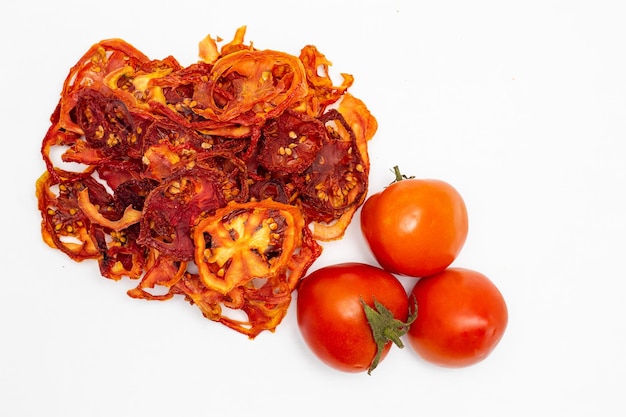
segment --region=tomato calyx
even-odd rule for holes
[[[413,179],[416,177],[414,176],[409,176],[402,174],[398,166],[397,165],[393,167],[392,172],[394,173],[395,177],[394,181],[392,181],[392,184],[398,182],[403,181],[401,180]]]
[[[414,296],[412,306],[409,307],[409,315],[406,322],[396,319],[388,308],[374,298],[373,299],[374,308],[367,304],[361,296],[360,301],[362,305],[369,325],[372,331],[372,335],[377,348],[376,354],[368,370],[368,374],[371,375],[372,371],[377,367],[381,359],[385,347],[389,342],[393,342],[399,348],[404,348],[404,345],[400,338],[407,333],[411,324],[417,317],[417,304]]]

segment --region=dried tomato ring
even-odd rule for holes
[[[244,285],[257,278],[267,279],[285,272],[292,256],[302,241],[302,233],[305,223],[300,211],[294,206],[267,200],[259,202],[230,203],[225,207],[217,210],[214,215],[202,219],[194,229],[193,238],[195,249],[195,260],[201,280],[206,287],[222,294],[227,294],[236,287]]]
[[[197,113],[208,119],[233,124],[251,125],[261,123],[270,118],[277,116],[306,96],[308,90],[305,81],[306,75],[301,61],[296,57],[285,53],[274,51],[241,50],[222,56],[215,64],[210,74],[210,85],[204,97],[197,96],[198,107]]]
[[[82,133],[80,129],[70,117],[71,110],[75,107],[78,92],[85,88],[95,88],[99,90],[109,90],[105,83],[105,76],[121,68],[131,68],[136,69],[147,64],[149,59],[132,45],[120,39],[108,39],[93,45],[79,60],[71,69],[65,81],[62,93],[63,99],[59,104],[58,115],[60,128],[73,132]]]

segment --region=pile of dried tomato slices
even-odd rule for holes
[[[335,87],[328,73],[330,62],[313,46],[303,47],[299,57],[271,50],[259,50],[244,42],[245,27],[239,28],[232,41],[218,48],[218,41],[208,36],[200,42],[200,61],[184,68],[172,57],[154,61],[121,39],[106,40],[93,45],[70,71],[41,147],[46,169],[36,186],[44,242],[75,260],[97,259],[101,275],[116,281],[126,276],[139,282],[128,294],[134,298],[163,301],[179,295],[200,308],[204,316],[253,338],[264,330],[273,331],[284,317],[296,285],[323,250],[319,242],[340,238],[367,193],[369,166],[367,143],[377,129],[376,121],[362,102],[347,92],[354,78],[344,73],[341,85]],[[243,311],[245,318],[230,317],[226,311]]]

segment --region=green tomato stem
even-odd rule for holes
[[[377,348],[376,354],[368,370],[368,374],[371,374],[373,370],[377,367],[381,359],[385,347],[390,341],[400,348],[404,347],[400,338],[407,332],[411,323],[417,318],[417,303],[413,297],[413,303],[409,311],[409,316],[406,322],[396,319],[390,311],[373,297],[374,308],[370,307],[361,297],[360,301],[363,306],[365,314],[372,332],[373,337]]]
[[[398,166],[396,166],[398,165],[394,166],[392,172],[394,173],[395,177],[394,181],[392,183],[398,182],[407,179],[411,179],[415,178],[414,176],[410,176],[410,177],[403,174],[401,172]]]

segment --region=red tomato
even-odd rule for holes
[[[504,298],[496,286],[484,275],[475,271],[459,268],[449,268],[441,273],[420,279],[411,291],[410,298],[414,296],[418,307],[417,318],[411,325],[407,335],[411,347],[421,356],[428,361],[442,366],[453,367],[462,367],[474,364],[486,358],[493,350],[502,338],[508,323],[508,311]]]
[[[442,271],[454,261],[465,243],[468,231],[468,218],[466,206],[460,194],[449,184],[440,180],[406,178],[402,180],[396,166],[397,180],[381,192],[370,196],[364,204],[361,213],[361,230],[375,258],[383,268],[393,273],[416,277],[428,276]]]
[[[344,263],[318,269],[302,280],[297,295],[297,321],[304,340],[314,354],[326,364],[341,371],[350,372],[372,371],[380,361],[384,359],[390,350],[392,340],[402,348],[400,337],[408,330],[407,320],[409,304],[405,289],[395,276],[379,268],[369,265],[357,263]]]

